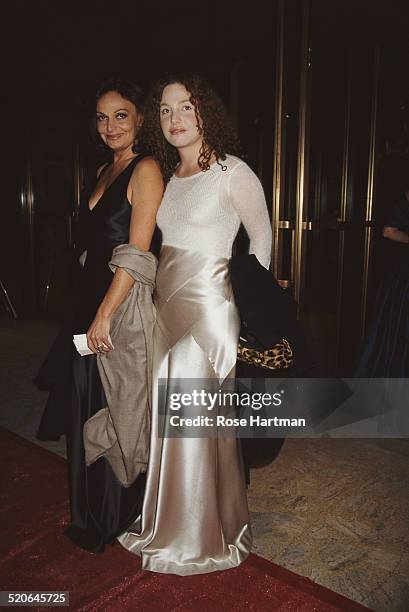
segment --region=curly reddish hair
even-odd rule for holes
[[[190,95],[190,101],[194,107],[198,126],[202,133],[203,143],[199,153],[198,164],[202,171],[207,171],[210,166],[210,160],[213,153],[217,161],[224,171],[227,167],[219,162],[226,160],[226,154],[240,155],[240,149],[238,137],[230,121],[224,105],[212,87],[205,78],[195,74],[184,73],[180,74],[166,74],[154,84],[147,96],[144,113],[144,122],[139,132],[138,137],[139,144],[147,148],[160,164],[165,181],[167,182],[173,174],[180,160],[177,149],[167,142],[163,134],[160,123],[160,105],[164,88],[168,85],[178,83],[184,86]]]

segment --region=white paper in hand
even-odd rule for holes
[[[89,355],[94,353],[88,348],[86,334],[78,334],[73,336],[73,341],[78,352],[81,356]]]
[[[73,336],[73,341],[78,352],[81,356],[84,356],[93,354],[93,353],[88,347],[86,334],[78,334]],[[109,341],[113,347],[112,342],[110,336],[108,336]]]

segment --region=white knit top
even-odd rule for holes
[[[267,268],[270,264],[272,231],[263,190],[258,178],[245,162],[229,154],[225,161],[219,162],[228,168],[224,172],[217,162],[213,163],[208,171],[181,178],[174,176],[170,179],[157,215],[157,222],[163,237],[163,245],[169,245],[184,249],[200,251],[212,255],[230,258],[232,253],[232,245],[242,221],[250,240],[249,253],[254,253],[262,265]]]

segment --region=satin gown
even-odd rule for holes
[[[73,346],[72,334],[86,332],[112,280],[112,273],[108,266],[114,247],[129,242],[129,228],[132,208],[127,199],[127,189],[132,172],[143,154],[135,158],[108,188],[93,209],[89,209],[89,199],[95,187],[95,180],[87,186],[82,195],[79,219],[76,256],[87,250],[85,264],[77,279],[77,303],[72,320],[66,323],[40,372],[38,379],[43,388],[47,385],[53,387],[36,436],[42,440],[55,439],[66,433],[68,461],[71,523],[65,533],[78,546],[95,553],[103,552],[105,545],[115,542],[115,538],[140,514],[146,475],[142,474],[128,489],[122,488],[106,458],[101,458],[89,467],[85,465],[83,438],[83,426],[88,419],[107,404],[99,375],[95,355],[80,357]]]
[[[242,219],[250,236],[250,242],[260,258],[268,261],[270,245],[269,222],[263,193],[257,178],[241,160],[228,155],[224,172],[219,164],[213,164],[207,172],[184,178],[173,177],[167,187],[157,218],[163,237],[154,297],[158,317],[154,332],[153,395],[153,415],[150,453],[142,515],[117,539],[127,550],[141,556],[143,568],[152,571],[185,575],[198,574],[231,568],[240,564],[250,552],[252,539],[246,497],[244,474],[237,439],[220,433],[216,438],[162,437],[158,434],[158,379],[167,379],[169,385],[181,378],[212,379],[217,384],[234,375],[240,323],[231,288],[228,272],[228,263],[234,239]],[[243,202],[240,179],[250,191],[248,199],[244,196],[246,212],[237,208],[236,202]],[[230,191],[230,181],[235,173],[237,190]]]

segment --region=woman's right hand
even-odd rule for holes
[[[90,350],[95,353],[108,353],[114,348],[109,339],[110,326],[111,322],[111,317],[103,314],[99,309],[92,323],[87,332],[87,343]]]
[[[404,231],[394,227],[386,226],[383,229],[383,237],[394,241],[402,243],[407,244],[409,243],[409,235]]]

